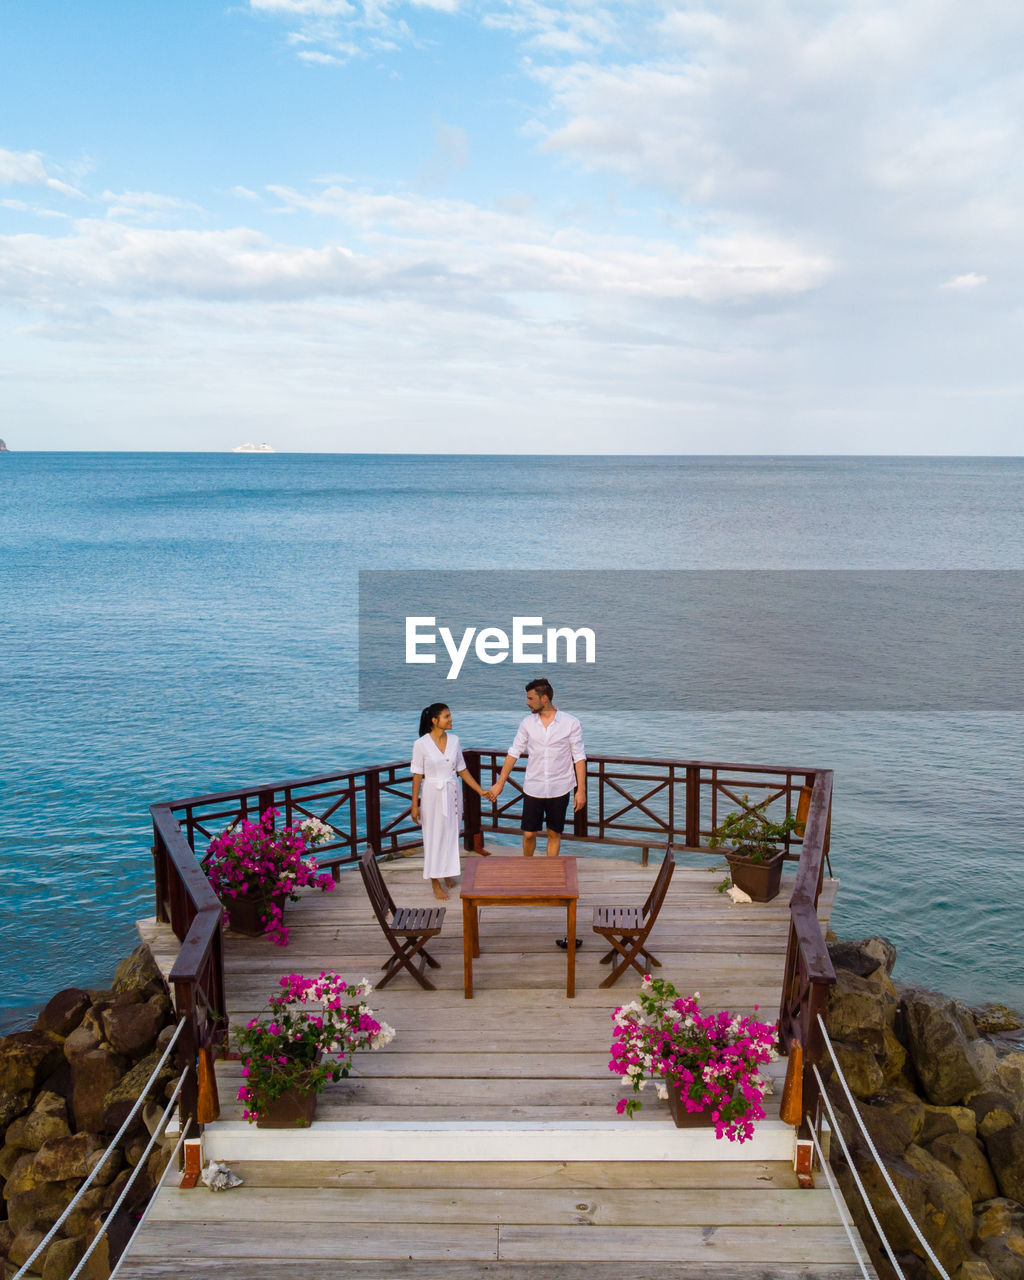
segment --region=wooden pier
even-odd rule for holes
[[[120,1267],[121,1280],[182,1276],[251,1280],[268,1275],[296,1280],[320,1276],[532,1280],[609,1280],[615,1276],[849,1280],[862,1275],[826,1183],[800,1190],[793,1169],[794,1130],[777,1117],[785,1061],[777,1065],[778,1089],[751,1143],[717,1142],[711,1130],[675,1130],[666,1105],[645,1091],[643,1111],[632,1121],[614,1114],[624,1081],[608,1071],[612,1010],[635,996],[639,980],[626,976],[611,990],[600,990],[602,942],[589,928],[593,905],[643,900],[656,874],[657,854],[645,868],[637,857],[581,857],[576,998],[565,996],[565,956],[553,943],[564,931],[564,910],[484,908],[473,1001],[464,999],[460,902],[454,890],[442,933],[430,946],[443,967],[431,974],[440,989],[424,992],[404,973],[368,1002],[398,1033],[386,1050],[356,1057],[357,1074],[327,1088],[309,1131],[262,1131],[241,1121],[238,1062],[217,1063],[222,1118],[204,1130],[204,1159],[225,1160],[246,1184],[226,1193],[178,1189],[171,1174]],[[723,872],[679,864],[650,942],[666,976],[684,993],[700,991],[702,1007],[778,1017],[790,927],[790,874],[774,903],[735,905],[717,890]],[[259,1010],[283,973],[334,970],[353,980],[374,976],[389,953],[357,874],[348,872],[332,894],[310,894],[287,909],[292,943],[284,950],[264,940],[224,934],[224,978],[230,1021],[237,1022]],[[381,863],[385,879],[400,906],[433,903],[420,859],[412,855]],[[148,920],[138,927],[167,974],[182,947],[169,924]],[[824,929],[838,882],[825,878],[817,908]],[[564,852],[586,855],[592,848],[566,844]]]

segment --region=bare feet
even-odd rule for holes
[[[453,889],[457,882],[457,877],[449,877],[442,881],[443,885],[449,889]]]
[[[444,901],[448,901],[448,894],[442,881],[433,878],[432,883],[434,895],[437,900]]]

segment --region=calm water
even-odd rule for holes
[[[416,718],[356,711],[356,579],[360,568],[1024,568],[1024,460],[396,457],[0,453],[0,725],[1,1027],[8,1029],[61,985],[105,982],[115,961],[134,945],[133,919],[151,912],[148,806],[155,800],[335,769],[406,753]],[[626,690],[622,705],[585,719],[591,750],[833,766],[836,772],[832,858],[842,881],[835,927],[845,935],[884,932],[901,949],[896,976],[928,983],[971,1000],[1000,999],[1024,1007],[1017,878],[1024,828],[1022,719],[1019,715],[716,715],[631,713]],[[457,715],[462,741],[504,748],[520,712]]]

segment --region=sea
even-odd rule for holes
[[[150,805],[157,801],[408,757],[419,713],[358,708],[358,585],[359,570],[529,570],[1024,569],[1024,458],[456,456],[0,452],[0,1033],[28,1025],[41,1003],[63,986],[107,986],[115,963],[136,944],[134,920],[153,913]],[[841,882],[833,923],[841,937],[887,936],[899,949],[895,978],[931,986],[974,1004],[996,1000],[1024,1010],[1020,881],[1024,860],[1024,719],[1019,711],[791,711],[640,709],[625,686],[581,719],[592,752],[820,766],[835,770],[831,863]],[[520,705],[460,712],[456,693],[439,686],[464,744],[505,749],[522,712]]]

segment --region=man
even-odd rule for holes
[[[575,787],[574,812],[578,812],[586,804],[585,763],[586,759],[580,722],[573,716],[557,709],[552,703],[553,688],[545,678],[526,684],[526,700],[530,713],[521,722],[496,782],[484,796],[497,800],[516,762],[525,751],[528,759],[523,788],[522,842],[524,856],[534,856],[539,831],[546,831],[546,853],[548,857],[558,856],[570,795]],[[561,939],[557,945],[567,948],[569,940]],[[575,944],[578,948],[582,941],[576,938]]]

